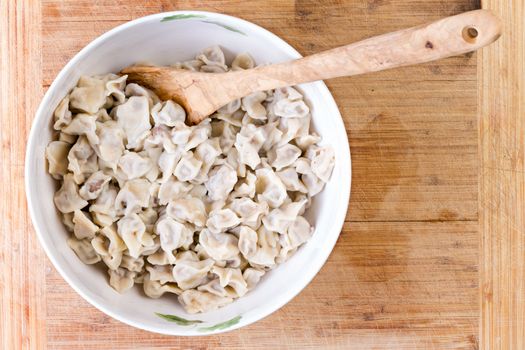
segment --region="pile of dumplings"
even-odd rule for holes
[[[313,228],[303,215],[330,177],[335,162],[332,147],[319,145],[320,137],[310,130],[311,115],[302,95],[294,87],[256,93],[226,105],[198,125],[186,126],[184,109],[172,100],[162,101],[151,91],[134,83],[126,84],[127,76],[109,75],[92,77],[82,76],[77,85],[60,103],[54,113],[55,140],[46,149],[49,174],[61,183],[53,199],[65,226],[71,233],[68,243],[80,260],[87,264],[103,262],[108,269],[109,285],[121,293],[140,283],[147,297],[158,298],[166,293],[174,293],[188,313],[205,312],[226,305],[255,287],[264,274],[286,260],[312,236]],[[213,47],[176,67],[207,72],[227,72],[225,58],[220,48]],[[232,63],[232,70],[252,68],[255,62],[248,54],[240,54]]]

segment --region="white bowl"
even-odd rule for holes
[[[345,218],[350,192],[351,171],[349,147],[344,125],[336,104],[325,84],[320,82],[301,85],[301,89],[312,108],[314,129],[323,137],[323,143],[330,143],[335,151],[335,166],[331,179],[322,192],[316,197],[308,215],[315,225],[313,237],[286,262],[267,274],[255,289],[226,307],[204,314],[188,315],[174,297],[146,298],[138,286],[121,296],[108,285],[106,272],[92,266],[83,264],[66,243],[67,233],[54,207],[53,196],[57,185],[46,172],[45,148],[52,138],[52,114],[58,103],[75,84],[80,76],[117,72],[124,67],[140,61],[168,64],[191,58],[203,49],[213,45],[221,45],[230,61],[235,53],[249,52],[258,63],[275,63],[301,57],[299,53],[283,40],[259,26],[237,18],[209,12],[181,11],[151,15],[124,24],[100,36],[83,49],[64,67],[46,93],[37,111],[28,142],[25,173],[26,191],[30,214],[38,237],[49,258],[62,276],[84,299],[108,315],[129,325],[149,331],[171,335],[197,335],[217,333],[232,330],[252,323],[267,316],[287,303],[309,283],[325,262],[336,243]],[[171,314],[190,320],[199,320],[203,323],[183,325],[163,319],[154,313]]]

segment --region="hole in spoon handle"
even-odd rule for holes
[[[463,39],[467,42],[472,44],[476,42],[477,36],[478,38],[479,33],[477,28],[473,26],[467,26],[463,28],[462,33]]]

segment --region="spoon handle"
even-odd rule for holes
[[[308,82],[344,76],[350,76],[432,61],[473,51],[492,43],[501,35],[501,21],[488,10],[476,10],[445,18],[428,24],[402,30],[366,39],[362,41],[329,50],[293,61],[259,67],[255,69],[243,72],[245,76],[238,76],[237,90],[248,90],[239,93],[242,95],[246,92],[271,89]],[[260,86],[255,87],[254,82]]]

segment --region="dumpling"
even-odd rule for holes
[[[202,65],[200,68],[201,73],[202,72],[209,73],[224,73],[228,70],[226,68],[216,65]]]
[[[64,224],[67,230],[67,231],[72,232],[74,231],[74,226],[73,219],[74,213],[72,212],[68,213],[62,213],[61,218],[62,223]]]
[[[202,61],[195,59],[191,60],[189,60],[182,62],[177,62],[171,66],[177,69],[183,69],[193,71],[199,71],[200,67],[205,64]]]
[[[125,103],[126,96],[124,91],[126,84],[127,75],[122,75],[124,76],[116,77],[106,82],[105,86],[106,88],[106,96],[110,96],[114,98],[119,104]]]
[[[222,200],[214,201],[209,198],[210,197],[205,197],[204,200],[206,208],[207,213],[208,211],[208,217],[213,212],[220,210],[224,208],[226,204],[226,200]]]
[[[61,132],[59,134],[58,141],[60,141],[70,144],[68,145],[72,145],[77,141],[78,137],[75,135],[71,135]]]
[[[248,291],[246,282],[243,277],[241,270],[237,268],[223,268],[214,266],[211,271],[211,272],[219,277],[220,286],[224,288],[232,289],[235,293],[237,297],[242,297]]]
[[[265,273],[265,271],[264,270],[260,270],[253,268],[249,267],[251,268],[246,268],[243,273],[243,277],[247,284],[248,291],[254,288],[259,282],[261,278]]]
[[[176,103],[171,100],[168,100],[162,103],[157,103],[152,109],[151,114],[156,125],[161,124],[171,127],[174,127],[178,123],[184,123],[186,117],[186,113],[184,109],[180,105]]]
[[[218,277],[205,284],[198,287],[198,291],[207,292],[218,296],[235,298],[243,296],[247,291],[247,284],[243,277],[241,270],[237,268],[226,268],[214,266],[211,272]]]
[[[287,232],[287,236],[292,247],[297,247],[301,245],[307,241],[313,233],[313,229],[305,218],[299,215],[294,221],[288,228]]]
[[[313,172],[311,168],[309,160],[305,158],[299,158],[295,165],[297,173],[301,174],[301,180],[306,187],[308,191],[308,195],[313,197],[317,194],[323,189],[324,185],[323,181],[316,176]]]
[[[191,152],[189,152],[184,156],[180,159],[174,170],[174,174],[176,178],[180,181],[190,181],[194,179],[198,174],[203,162],[195,158]]]
[[[101,256],[104,263],[111,269],[116,270],[119,266],[122,260],[123,254],[127,247],[117,233],[114,226],[108,226],[101,229],[96,237],[91,240],[91,243],[95,251]]]
[[[68,168],[74,175],[74,179],[77,184],[83,183],[87,177],[98,170],[97,156],[90,145],[87,140],[84,136],[80,136],[75,144],[71,148],[67,158],[68,158]]]
[[[237,129],[232,125],[223,121],[215,121],[211,124],[212,126],[212,132],[211,136],[213,137],[211,142],[217,142],[212,140],[217,140],[219,145],[218,149],[224,154],[227,155],[232,148],[235,142],[237,131]]]
[[[247,171],[246,164],[242,163],[239,158],[239,154],[236,148],[232,148],[228,153],[226,159],[220,158],[216,159],[215,164],[218,165],[225,163],[229,164],[233,169],[235,169],[238,177],[245,177]]]
[[[209,120],[204,120],[200,124],[191,127],[191,132],[189,137],[187,143],[183,145],[184,150],[187,151],[193,149],[205,141],[210,137],[211,133],[211,125],[209,124]]]
[[[92,239],[95,235],[99,229],[99,227],[93,223],[87,213],[77,209],[74,213],[74,215],[72,220],[74,224],[74,234],[77,239],[81,240],[87,238]]]
[[[154,106],[156,104],[160,102],[160,100],[158,96],[152,91],[135,83],[131,83],[126,85],[125,92],[126,96],[131,98],[131,97],[135,96],[136,97],[146,97],[148,102],[148,107],[150,108]]]
[[[148,247],[153,245],[153,240],[150,234],[145,232],[145,225],[137,214],[133,213],[124,217],[117,222],[118,233],[125,243],[127,247],[129,255],[134,258],[138,258],[143,247]]]
[[[96,127],[97,129],[96,121],[97,117],[96,115],[82,114],[77,114],[67,126],[62,129],[63,132],[72,135],[85,135],[91,145],[95,145],[99,143],[99,139],[96,133]]]
[[[260,226],[261,222],[262,216],[268,214],[268,205],[265,201],[258,203],[255,202],[249,198],[244,197],[242,198],[237,198],[232,201],[229,206],[240,218],[241,223],[254,229],[256,229]]]
[[[96,253],[91,244],[89,240],[85,239],[80,240],[73,237],[69,237],[67,241],[69,246],[75,253],[82,262],[86,264],[94,264],[101,261],[101,257]]]
[[[162,284],[164,284],[170,282],[175,282],[175,280],[173,274],[173,266],[169,265],[157,265],[155,266],[147,266],[146,269],[149,273],[149,279],[153,281],[158,281]]]
[[[281,234],[284,234],[288,228],[296,219],[301,211],[304,207],[307,201],[305,200],[299,202],[292,202],[284,205],[280,208],[273,209],[269,214],[262,219],[262,221],[267,230],[277,232]]]
[[[215,137],[206,141],[202,143],[196,148],[195,152],[194,157],[202,162],[199,172],[198,176],[194,179],[200,183],[202,183],[208,180],[208,174],[213,164],[215,159],[222,153],[221,147],[219,142],[219,138]]]
[[[274,113],[278,116],[284,118],[302,118],[306,117],[309,113],[309,108],[304,101],[300,100],[296,101],[291,101],[283,99],[276,102],[274,106]]]
[[[233,71],[250,69],[255,67],[255,63],[252,57],[247,53],[242,53],[238,55],[237,55],[233,61],[231,66]]]
[[[218,233],[223,232],[230,228],[237,226],[241,221],[237,216],[233,210],[229,209],[221,209],[219,210],[215,210],[210,213],[207,221],[206,225],[209,230],[214,233]]]
[[[321,137],[315,134],[310,134],[306,135],[300,136],[294,139],[295,143],[302,151],[306,151],[308,147],[317,143],[321,141]]]
[[[126,149],[135,148],[139,147],[141,143],[147,136],[148,131],[151,129],[150,120],[149,106],[147,97],[143,96],[132,96],[124,103],[118,106],[116,112],[116,118],[119,126],[124,130],[127,140]]]
[[[225,64],[225,59],[224,54],[221,49],[217,46],[212,46],[202,51],[202,53],[196,56],[196,59],[202,61],[205,65],[210,66],[217,66],[222,68],[223,72],[227,71],[227,67]],[[200,69],[202,70],[202,66]]]
[[[99,194],[94,202],[90,205],[89,210],[92,214],[97,213],[106,215],[114,219],[116,216],[115,202],[118,191],[116,187],[110,184],[109,184],[105,190]]]
[[[108,112],[106,109],[102,108],[103,109],[99,109],[97,113],[95,113],[96,121],[100,123],[103,123],[109,121],[107,120],[112,120],[108,113]],[[112,98],[107,97],[110,99]]]
[[[146,227],[146,231],[151,232],[153,232],[154,228],[155,225],[159,217],[157,210],[151,207],[148,207],[139,212],[138,215]]]
[[[139,273],[143,270],[144,264],[144,257],[134,258],[126,254],[124,254],[121,262],[120,267],[125,268],[126,270],[135,272]]]
[[[292,202],[300,202],[304,201],[306,203],[305,204],[299,212],[299,215],[303,215],[307,209],[311,206],[312,202],[312,197],[311,197],[306,193],[296,192],[290,197]]]
[[[163,182],[160,186],[158,194],[159,204],[162,205],[167,205],[170,201],[186,196],[191,191],[193,186],[185,182],[181,182],[176,180],[174,176],[171,176],[167,181]]]
[[[190,192],[187,194],[192,197],[202,198],[206,196],[207,190],[205,186],[201,184],[197,184],[192,186]]]
[[[309,114],[309,110],[308,106],[304,103],[302,95],[298,91],[291,87],[284,87],[286,88],[277,89],[274,95],[274,100],[271,106],[272,108],[272,112],[276,115],[283,118],[304,118]]]
[[[181,289],[186,290],[194,288],[203,283],[206,279],[207,275],[214,263],[213,259],[208,259],[199,261],[184,259],[177,258],[175,265],[173,268],[173,276],[177,284]]]
[[[197,198],[193,197],[189,197],[185,198],[182,198],[171,201],[167,206],[166,211],[167,215],[179,221],[184,222],[188,222],[200,227],[204,226],[206,219],[206,210],[203,201]]]
[[[159,199],[160,182],[156,181],[155,181],[150,184],[149,192],[150,196],[148,206],[152,208],[157,210],[161,210],[160,206]]]
[[[61,141],[53,141],[47,146],[46,151],[46,157],[48,161],[48,172],[56,179],[60,179],[67,173],[68,169],[68,161],[67,157],[71,148],[71,145],[65,142]]]
[[[101,227],[104,227],[112,225],[118,218],[110,216],[109,215],[98,212],[91,212],[91,217],[92,215],[93,222]]]
[[[92,174],[91,174],[89,178],[85,181],[81,188],[79,192],[80,196],[86,200],[91,200],[96,199],[105,188],[106,184],[108,184],[111,179],[111,176],[105,174],[101,171],[98,171]]]
[[[118,164],[119,169],[123,172],[126,178],[130,180],[138,178],[144,176],[153,167],[153,163],[149,157],[144,157],[135,152],[125,151],[121,158],[119,159]]]
[[[267,97],[266,93],[259,91],[242,98],[242,109],[247,112],[248,116],[253,119],[262,120],[267,119],[266,114],[267,112],[265,107],[262,103]]]
[[[277,170],[281,170],[285,167],[292,165],[300,156],[302,152],[298,147],[291,144],[283,144],[285,145],[278,146],[271,149],[268,153],[268,160],[271,165]]]
[[[208,196],[214,201],[226,199],[229,194],[233,189],[237,181],[237,175],[235,170],[228,164],[223,165],[214,167],[210,172],[209,180],[205,184],[208,191]]]
[[[159,146],[154,148],[150,148],[146,149],[139,153],[140,156],[148,159],[151,166],[149,170],[145,173],[144,177],[151,182],[156,181],[160,174],[160,169],[158,165],[158,161],[163,151]]]
[[[150,148],[155,147],[163,148],[166,152],[171,153],[176,153],[177,149],[176,145],[172,142],[171,138],[171,134],[175,129],[170,130],[170,128],[162,124],[158,124],[152,128],[144,141],[144,148],[146,149]]]
[[[299,178],[297,171],[294,168],[290,167],[276,172],[276,173],[283,183],[288,191],[298,191],[303,193],[307,193],[308,191],[304,185]]]
[[[282,205],[287,197],[287,192],[285,186],[279,178],[271,169],[265,168],[260,168],[262,169],[257,169],[255,173],[257,178],[256,187],[256,191],[258,195],[259,200],[263,200],[267,202],[272,208],[276,208]]]
[[[190,248],[189,247],[193,242],[193,232],[187,225],[180,223],[169,217],[162,217],[156,224],[156,232],[160,237],[160,242],[162,250],[170,254],[175,250],[182,247],[186,250]]]
[[[230,124],[235,127],[239,127],[239,128],[243,126],[243,120],[246,113],[240,109],[238,110],[237,110],[232,113],[226,113],[220,112],[220,110],[215,114],[212,116],[220,120]]]
[[[123,130],[113,119],[105,122],[97,124],[97,135],[99,139],[99,143],[93,147],[98,157],[103,160],[106,166],[111,169],[116,170],[118,162],[124,150],[124,137],[125,135]]]
[[[170,134],[171,140],[172,143],[176,145],[182,146],[188,143],[189,139],[192,134],[192,128],[183,123],[177,123],[171,130]]]
[[[306,156],[311,162],[311,169],[314,174],[324,182],[327,183],[334,167],[334,159],[335,157],[333,149],[330,147],[321,147],[313,145],[307,148]]]
[[[264,267],[271,267],[275,265],[275,259],[278,254],[278,234],[267,230],[262,226],[256,231],[246,226],[241,226],[239,233],[239,237],[238,246],[240,251],[243,255],[252,265]]]
[[[151,234],[147,231],[146,232],[143,241],[143,246],[142,246],[140,251],[140,255],[145,256],[145,257],[153,254],[159,251],[160,249],[160,239],[158,236]]]
[[[237,134],[235,143],[234,145],[237,150],[239,154],[239,158],[240,162],[250,166],[250,168],[255,169],[260,162],[260,158],[258,153],[264,142],[264,136],[263,132],[252,124],[247,125],[242,127],[240,132]]]
[[[260,127],[264,135],[265,140],[263,144],[261,149],[267,152],[276,145],[280,143],[283,133],[277,126],[279,124],[276,122],[272,122],[264,125]]]
[[[122,268],[119,268],[115,270],[111,269],[108,269],[109,279],[109,283],[118,293],[123,293],[132,288],[134,284],[134,279],[137,273],[136,272],[132,272]]]
[[[253,173],[248,171],[244,180],[239,181],[235,186],[234,190],[230,196],[234,198],[238,198],[247,197],[253,198],[255,196],[256,186],[257,177]]]
[[[227,297],[236,298],[237,296],[235,292],[232,288],[226,287],[221,286],[219,278],[215,278],[208,282],[197,287],[197,290],[201,292],[207,292],[220,297]]]
[[[106,103],[105,86],[104,81],[98,79],[85,76],[81,76],[77,85],[72,91],[70,95],[70,108],[91,114],[95,113]]]
[[[277,144],[282,145],[286,144],[299,137],[303,135],[301,135],[302,124],[304,123],[303,119],[297,119],[281,119],[278,128],[283,133],[280,140]]]
[[[69,108],[69,94],[61,101],[57,107],[54,112],[54,123],[53,128],[56,130],[61,130],[65,127],[71,122],[72,118],[72,114]]]
[[[63,178],[63,182],[61,188],[55,193],[54,198],[55,205],[60,212],[65,213],[69,213],[82,208],[89,204],[78,194],[78,187],[75,182],[72,174],[66,174]]]
[[[233,234],[221,233],[214,233],[207,229],[203,229],[199,235],[199,242],[209,256],[216,261],[227,260],[235,258],[239,252],[238,245],[238,239]]]
[[[149,188],[151,184],[147,179],[135,179],[127,181],[117,194],[115,201],[115,208],[117,212],[126,215],[139,212],[143,208],[148,207],[150,195]]]
[[[232,302],[234,300],[229,297],[222,297],[206,292],[194,290],[186,290],[180,294],[178,298],[179,302],[185,309],[188,313],[192,314],[200,312],[205,312],[217,309]]]
[[[159,250],[154,253],[148,256],[147,259],[148,262],[153,265],[163,265],[174,264],[176,260],[175,256],[171,253],[167,253],[163,250]]]
[[[172,293],[178,295],[183,291],[174,283],[167,283],[163,285],[158,281],[150,280],[149,273],[144,276],[143,285],[144,292],[148,297],[156,299],[156,298],[160,298],[163,294],[168,293]]]
[[[218,111],[219,113],[224,115],[225,114],[230,115],[240,109],[241,105],[241,99],[236,99],[218,109]],[[240,125],[241,124],[237,125],[240,126]]]
[[[241,226],[239,231],[238,246],[239,250],[243,255],[244,257],[248,258],[255,255],[258,249],[257,242],[258,238],[257,236],[257,232],[250,228],[246,226]]]
[[[181,153],[171,153],[164,151],[160,156],[158,160],[158,164],[160,171],[161,169],[162,175],[161,182],[167,181],[173,174],[176,166],[181,157]]]

